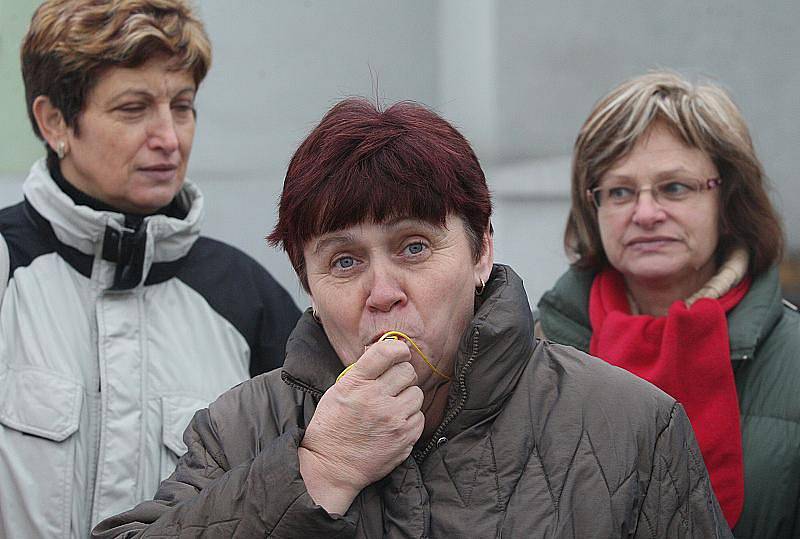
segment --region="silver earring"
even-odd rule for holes
[[[484,280],[480,277],[480,286],[476,288],[475,292],[476,296],[481,296],[485,289],[485,284]]]
[[[56,147],[56,153],[59,159],[63,159],[65,157],[66,153],[66,143],[62,140],[63,141],[59,141]]]
[[[321,321],[318,314],[316,310],[312,307],[312,315],[316,322],[321,323]]]

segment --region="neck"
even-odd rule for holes
[[[680,278],[671,278],[667,280],[639,280],[625,277],[626,288],[638,309],[638,313],[654,316],[666,316],[670,306],[676,301],[685,300],[702,287],[714,274],[715,267],[712,263],[706,268],[702,268]]]
[[[422,434],[419,440],[428,440],[433,434],[443,420],[447,405],[450,385],[450,380],[439,379],[435,386],[429,390],[425,390],[425,396],[421,410],[425,417],[425,426]]]

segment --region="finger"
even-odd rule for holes
[[[374,380],[378,378],[392,366],[398,363],[407,362],[411,360],[411,353],[408,346],[405,342],[398,340],[384,340],[376,343],[368,348],[351,370],[348,376],[355,375],[364,380]]]
[[[407,443],[412,446],[418,441],[424,431],[425,421],[424,414],[420,411],[418,411],[408,418],[407,423],[408,427],[407,434]]]
[[[408,361],[399,363],[393,365],[377,378],[376,381],[385,386],[387,395],[391,396],[395,396],[405,389],[417,383],[417,374],[412,364]]]
[[[405,412],[406,417],[410,417],[420,411],[424,400],[424,392],[416,384],[405,389],[398,394],[395,402],[398,410]]]

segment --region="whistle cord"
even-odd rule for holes
[[[413,340],[407,335],[398,331],[388,331],[379,338],[377,342],[379,342],[390,339],[395,340],[402,339],[413,348],[435,374],[448,381],[452,379],[437,369],[425,355]],[[355,366],[357,362],[354,362],[346,367],[337,377],[336,383]]]

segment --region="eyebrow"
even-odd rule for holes
[[[423,228],[430,233],[434,233],[440,230],[447,230],[446,222],[441,224],[434,223],[414,217],[395,217],[382,222],[380,226],[387,230],[403,230],[409,228]]]
[[[702,176],[702,174],[692,171],[684,167],[680,166],[678,167],[662,171],[655,174],[656,181],[665,178],[669,178],[680,174],[697,175]],[[626,174],[618,174],[611,172],[607,174],[609,178],[623,180],[635,180],[637,177]]]
[[[127,89],[113,96],[109,99],[109,103],[112,103],[126,96],[135,96],[147,98],[152,98],[155,94],[143,89]],[[186,93],[191,93],[193,96],[196,92],[195,86],[187,86],[178,90],[170,99],[172,99]]]
[[[409,228],[423,228],[429,233],[434,233],[441,229],[447,227],[440,227],[424,221],[403,217],[401,218],[394,218],[380,224],[383,229],[389,232],[395,232],[402,231]],[[351,244],[357,241],[353,234],[344,232],[340,233],[333,233],[318,240],[312,252],[316,255],[324,250],[335,246]]]
[[[354,242],[355,238],[352,234],[346,233],[341,233],[323,237],[317,242],[313,251],[315,255],[320,253],[320,252],[333,246],[346,244]]]

